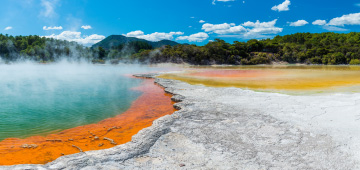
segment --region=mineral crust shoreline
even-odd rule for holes
[[[21,165],[0,167],[0,169],[10,170],[17,169],[123,169],[253,169],[277,169],[281,170],[292,169],[359,169],[359,163],[354,154],[345,149],[343,142],[335,139],[329,132],[313,131],[309,128],[272,114],[273,105],[265,102],[272,99],[263,93],[235,88],[215,88],[188,84],[183,82],[156,78],[155,82],[164,87],[166,92],[173,94],[172,100],[178,102],[173,106],[180,110],[171,115],[164,116],[154,121],[152,126],[144,129],[132,137],[132,141],[109,149],[85,152],[61,157],[54,161],[45,165]],[[156,74],[146,75],[135,75],[142,77],[155,78]],[[258,107],[254,105],[259,101]],[[245,104],[250,102],[250,106]]]

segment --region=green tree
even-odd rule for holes
[[[360,60],[358,59],[352,59],[349,64],[352,65],[360,65]]]
[[[104,49],[101,47],[99,47],[98,50],[98,55],[100,60],[104,60],[105,59],[105,55],[106,53],[105,49]]]

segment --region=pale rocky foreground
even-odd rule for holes
[[[178,81],[171,80],[157,79],[157,83],[165,87],[167,92],[174,94],[173,100],[181,101],[174,106],[182,109],[170,116],[166,116],[156,120],[152,126],[143,130],[138,134],[134,136],[131,142],[110,149],[81,153],[62,157],[51,163],[44,165],[23,165],[7,167],[1,167],[0,169],[104,169],[247,169],[252,170],[267,169],[271,170],[318,169],[337,169],[341,170],[354,169],[359,169],[359,157],[360,148],[357,143],[360,139],[360,106],[358,102],[360,94],[348,94],[313,96],[292,96],[270,93],[263,93],[235,88],[215,88],[191,85]]]

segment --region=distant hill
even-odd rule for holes
[[[109,36],[103,40],[93,45],[92,48],[102,47],[105,49],[109,49],[114,46],[118,46],[121,44],[137,41],[145,42],[151,45],[153,48],[157,48],[162,46],[167,45],[173,46],[179,44],[179,43],[169,40],[163,40],[156,42],[149,41],[144,39],[141,39],[133,37],[128,37],[121,35],[111,35]]]

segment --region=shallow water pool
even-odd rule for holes
[[[47,65],[33,64],[0,65],[0,141],[6,138],[22,138],[35,135],[45,135],[78,126],[94,123],[119,114],[128,109],[133,101],[142,94],[138,91],[130,89],[137,86],[143,81],[139,79],[130,78],[127,74],[141,73],[155,70],[155,68],[143,67],[131,65],[107,66],[102,65],[80,64],[73,64],[65,63],[63,64],[51,64]]]
[[[360,92],[360,66],[291,66],[244,66],[222,67],[202,67],[180,73],[173,73],[161,75],[160,78],[174,79],[184,81],[191,84],[201,84],[216,87],[236,87],[260,91],[265,91],[295,94],[315,94],[333,92]]]

